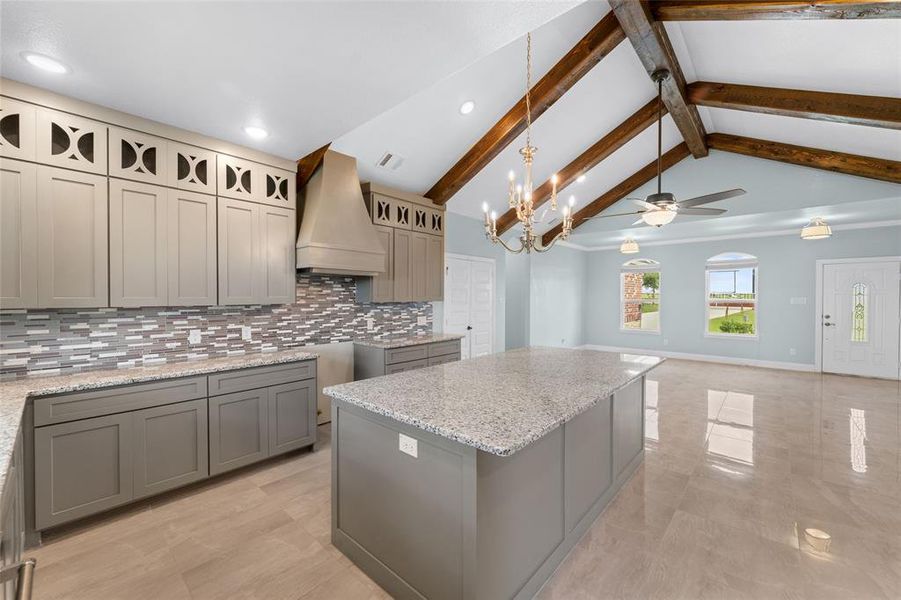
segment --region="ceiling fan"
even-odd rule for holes
[[[652,77],[658,86],[657,187],[657,192],[649,195],[645,200],[634,198],[626,198],[639,206],[643,209],[634,212],[604,215],[598,215],[590,218],[606,218],[630,215],[638,215],[642,217],[632,225],[644,223],[651,226],[660,227],[671,222],[679,215],[716,215],[723,214],[727,210],[714,208],[696,208],[702,205],[711,203],[745,194],[745,190],[739,188],[705,195],[685,200],[677,201],[672,193],[662,192],[662,84],[670,75],[669,71],[664,69],[653,72]]]

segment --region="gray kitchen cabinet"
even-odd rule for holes
[[[25,504],[24,481],[24,455],[23,436],[20,430],[15,439],[13,450],[8,468],[0,502],[0,568],[11,568],[22,560],[22,556],[25,546]],[[13,576],[0,587],[0,598],[6,600],[16,598],[17,577]]]
[[[107,126],[103,123],[71,114],[38,107],[36,111],[36,145],[35,158],[38,163],[98,174],[107,174]]]
[[[413,232],[394,228],[393,232],[394,248],[393,288],[394,292],[393,301],[398,302],[408,302],[413,300],[412,280],[413,264]]]
[[[262,203],[277,207],[293,210],[296,208],[296,194],[295,173],[271,167],[262,166],[258,169],[262,183],[260,191],[262,195],[258,198]]]
[[[260,217],[260,238],[262,267],[260,271],[261,279],[261,296],[258,301],[265,304],[284,304],[296,302],[295,253],[296,238],[295,233],[296,220],[294,210],[264,205],[259,207]]]
[[[0,308],[15,309],[35,307],[38,301],[37,268],[38,264],[36,166],[30,163],[7,159],[0,159]]]
[[[269,427],[268,392],[267,388],[262,388],[209,398],[209,470],[211,475],[220,473],[260,461],[269,455]]]
[[[40,530],[109,509],[129,501],[133,498],[132,439],[132,416],[129,412],[112,415],[36,428],[34,442],[35,476],[35,526]]]
[[[269,431],[269,457],[299,448],[313,444],[315,440],[317,401],[318,396],[315,380],[307,380],[268,387]]]
[[[355,342],[354,347],[354,380],[360,380],[383,375],[387,375],[457,361],[461,359],[461,343],[459,339],[420,343],[412,343],[408,345],[388,348],[383,347],[379,342]]]
[[[167,178],[169,186],[182,190],[210,194],[216,194],[216,153],[210,150],[176,142],[167,141]]]
[[[357,278],[357,302],[368,303],[390,302],[394,300],[394,231],[391,227],[380,225],[373,225],[376,233],[385,251],[384,266],[384,272],[372,277]]]
[[[217,154],[217,191],[219,196],[240,200],[253,200],[261,195],[260,187],[262,183],[261,178],[263,165],[222,154]]]
[[[225,305],[236,304],[252,304],[259,301],[258,267],[260,252],[260,205],[227,198],[218,198],[218,261],[219,283],[219,304]]]
[[[444,282],[444,238],[431,235],[427,236],[426,257],[426,285],[425,300],[432,301],[439,301],[443,300]]]
[[[109,204],[110,304],[115,307],[167,306],[168,301],[168,276],[167,211],[169,190],[159,186],[111,178],[109,183],[110,199]]]
[[[0,156],[10,158],[33,161],[35,157],[35,131],[36,107],[31,104],[3,97],[0,97]]]
[[[109,127],[109,176],[133,180],[151,184],[166,185],[168,180],[167,175],[167,143],[165,139],[129,129],[117,127]]]
[[[132,413],[133,423],[134,499],[155,494],[206,478],[208,474],[208,414],[206,398],[136,411]]]
[[[217,203],[215,197],[189,191],[169,189],[168,194],[167,219],[168,225],[167,236],[168,306],[208,306],[217,304]]]
[[[633,382],[613,395],[613,407],[612,411],[613,425],[613,457],[614,477],[619,475],[644,448],[644,394],[643,379]]]
[[[415,303],[427,300],[427,293],[428,273],[427,268],[428,234],[413,232],[411,235],[411,247],[410,276],[411,298]]]
[[[108,222],[107,177],[46,166],[38,166],[37,173],[38,306],[43,308],[98,307],[108,306]]]

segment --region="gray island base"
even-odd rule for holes
[[[398,598],[475,599],[531,598],[539,589],[644,458],[644,375],[663,359],[584,350],[529,348],[326,388],[332,399],[332,542],[389,593]]]

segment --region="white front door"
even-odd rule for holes
[[[465,359],[492,353],[494,330],[494,261],[449,256],[446,261],[444,319],[444,332],[449,333],[458,333],[464,335],[461,345],[461,358]]]
[[[889,378],[899,378],[899,277],[901,261],[823,264],[822,332],[823,372]]]

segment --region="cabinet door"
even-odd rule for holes
[[[109,175],[122,178],[160,185],[167,185],[167,142],[162,138],[127,129],[115,127],[109,127]]]
[[[0,97],[0,156],[28,160],[35,160],[35,129],[36,109],[34,105]]]
[[[261,201],[270,205],[293,210],[296,208],[296,197],[295,174],[290,172],[270,167],[261,167],[257,169],[262,181],[262,185],[261,190],[262,194]]]
[[[261,256],[262,264],[259,271],[262,280],[261,287],[262,296],[259,301],[266,304],[283,304],[296,302],[295,255],[296,240],[295,233],[295,211],[262,205],[260,209],[261,244]]]
[[[394,297],[394,302],[408,302],[412,299],[411,276],[412,248],[412,232],[403,230],[393,229],[394,249],[394,267],[393,271]]]
[[[36,123],[36,160],[40,163],[99,174],[107,174],[107,125],[77,116],[38,107]]]
[[[225,198],[218,198],[218,261],[219,283],[219,304],[251,304],[259,301],[258,267],[259,261],[260,232],[259,205]]]
[[[109,209],[110,227],[109,235],[110,253],[110,305],[116,307],[166,306],[168,302],[167,247],[167,218],[168,190],[163,187],[115,179],[109,181],[110,197]]]
[[[377,225],[391,226],[393,223],[394,204],[395,200],[393,198],[372,192],[369,199],[370,203],[370,211],[373,223]]]
[[[429,232],[430,220],[430,209],[426,207],[418,205],[412,205],[412,230],[419,232]]]
[[[215,152],[201,148],[168,141],[167,146],[167,161],[168,185],[182,190],[211,194],[216,194],[216,156]]]
[[[428,234],[416,233],[411,234],[411,260],[410,262],[411,300],[417,302],[427,300],[427,255],[430,236]]]
[[[129,501],[133,497],[132,464],[132,416],[129,412],[114,415],[36,428],[35,433],[35,517],[36,529],[40,530],[105,510]]]
[[[261,178],[261,165],[226,155],[217,154],[217,192],[219,196],[242,200],[249,200],[263,197],[262,190],[258,189],[262,183]]]
[[[436,209],[428,208],[428,232],[434,235],[444,236],[444,211]]]
[[[392,302],[394,299],[394,236],[392,227],[375,226],[376,233],[385,251],[385,259],[383,264],[384,272],[373,277],[371,282],[372,290],[372,295],[371,302]]]
[[[208,477],[207,399],[178,403],[132,412],[133,430],[134,497],[138,498],[155,494]]]
[[[268,428],[268,388],[264,388],[209,398],[209,433],[210,450],[209,459],[211,475],[223,472],[259,461],[267,457],[269,452]]]
[[[618,476],[642,450],[644,446],[644,403],[643,399],[644,377],[613,394],[613,451],[614,477]]]
[[[413,222],[413,205],[409,202],[394,199],[392,205],[392,225],[395,227],[400,229],[411,230]]]
[[[269,387],[269,455],[273,456],[312,444],[315,440],[317,391],[315,379]]]
[[[0,159],[0,308],[22,309],[38,307],[37,271],[37,234],[36,165],[8,159]]]
[[[435,301],[439,301],[443,300],[444,269],[444,240],[442,236],[427,235],[426,260],[426,300]]]
[[[15,564],[21,560],[25,545],[24,534],[24,506],[25,502],[24,493],[24,483],[23,440],[21,430],[16,438],[11,458],[7,470],[0,508],[0,566],[7,567]],[[16,598],[17,577],[5,581],[0,589],[0,596],[5,600]]]
[[[217,304],[217,272],[216,197],[179,190],[169,190],[167,211],[168,225],[168,306],[213,305]]]
[[[42,166],[37,168],[38,248],[38,305],[43,308],[94,307],[108,306],[108,230],[107,177]]]

